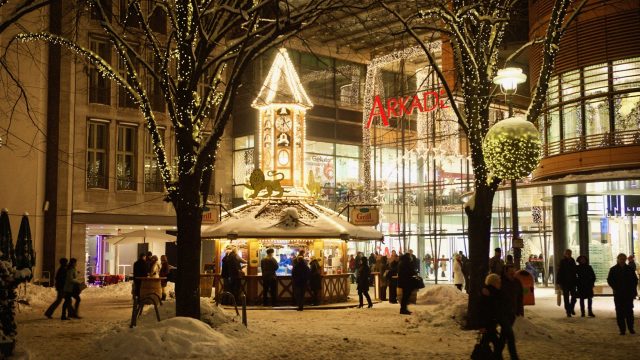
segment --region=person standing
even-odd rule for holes
[[[273,257],[274,249],[269,247],[266,252],[267,256],[261,260],[261,266],[263,286],[263,306],[267,306],[268,302],[268,297],[272,298],[271,299],[271,306],[274,307],[276,306],[277,292],[277,278],[276,273],[279,267],[277,260]]]
[[[576,282],[577,288],[577,296],[580,300],[581,317],[585,317],[585,311],[584,300],[587,299],[588,311],[588,317],[595,317],[592,311],[592,299],[594,295],[593,289],[596,279],[596,277],[593,268],[588,264],[588,260],[586,256],[580,255],[577,259],[578,264],[576,270],[577,278]]]
[[[147,274],[151,272],[151,266],[153,255],[151,251],[147,251],[146,256],[146,260],[147,270],[146,272]]]
[[[398,273],[398,257],[393,249],[391,257],[389,261],[389,269],[387,272],[387,282],[389,289],[389,302],[395,304],[397,303],[397,289],[398,281],[397,277]]]
[[[64,290],[64,286],[66,278],[67,267],[68,263],[68,259],[63,257],[59,261],[60,266],[56,273],[55,278],[55,287],[57,294],[56,299],[48,308],[45,313],[45,316],[50,319],[51,319],[54,312],[60,304],[65,298]]]
[[[502,256],[502,252],[501,248],[495,248],[494,251],[494,255],[489,261],[489,272],[492,273],[497,274],[500,276],[502,275],[504,266],[504,262],[501,257]]]
[[[425,276],[428,280],[430,274],[431,274],[432,269],[431,268],[432,263],[432,259],[431,255],[427,253],[427,254],[424,255],[423,260],[425,267]]]
[[[398,265],[398,277],[397,286],[403,289],[402,294],[401,303],[400,314],[410,315],[411,313],[408,309],[408,304],[412,293],[415,288],[414,281],[414,277],[416,274],[414,267],[409,254],[405,252],[400,258]]]
[[[460,254],[456,254],[454,257],[453,270],[453,282],[456,287],[461,291],[464,283],[464,278],[463,267],[461,258]]]
[[[305,250],[300,250],[299,254],[292,262],[293,266],[292,270],[292,274],[293,292],[295,302],[297,306],[297,311],[303,311],[304,301],[304,297],[306,289],[308,284],[310,269],[306,262],[304,258]],[[363,261],[367,261],[367,259],[363,257]]]
[[[368,303],[368,308],[371,308],[373,305],[369,293],[369,285],[371,272],[370,268],[366,259],[362,258],[362,260],[358,267],[357,288],[359,300],[359,308],[363,308],[363,294],[366,298]]]
[[[558,269],[556,283],[562,288],[564,305],[567,317],[570,317],[575,314],[576,294],[576,283],[577,277],[576,272],[577,268],[575,260],[572,257],[572,251],[568,249],[564,252],[564,256],[559,265]]]
[[[387,287],[388,283],[387,276],[388,270],[389,268],[387,262],[387,257],[383,255],[380,257],[380,261],[376,263],[375,271],[379,273],[379,295],[381,301],[387,301]]]
[[[633,301],[637,294],[637,288],[638,280],[633,270],[626,263],[627,258],[624,253],[620,253],[617,257],[617,264],[610,268],[607,280],[608,284],[613,289],[617,323],[620,331],[620,335],[625,335],[627,328],[631,334],[635,334],[634,325]]]
[[[222,267],[221,276],[224,280],[224,289],[232,294],[234,298],[236,303],[239,303],[239,299],[241,283],[241,279],[240,275],[241,271],[241,267],[235,247],[229,251],[229,253],[222,259]]]
[[[314,306],[320,305],[321,299],[320,300],[321,281],[322,269],[319,262],[317,258],[314,258],[310,263],[309,286],[312,304]]]
[[[159,274],[162,279],[161,282],[162,291],[162,295],[161,299],[162,301],[166,300],[166,290],[168,279],[167,279],[169,275],[172,268],[170,264],[168,262],[166,255],[162,255],[160,259],[161,264]]]
[[[80,282],[77,277],[77,272],[76,267],[77,261],[75,258],[71,258],[68,263],[64,285],[65,300],[64,300],[62,312],[62,320],[69,320],[69,318],[79,318],[80,289],[79,288]],[[75,303],[72,307],[72,298],[75,299]]]
[[[350,275],[352,285],[353,284],[354,284],[356,279],[355,276],[356,264],[356,260],[353,254],[351,254],[349,260],[348,264]]]
[[[501,292],[508,307],[504,310],[512,327],[517,316],[524,316],[523,291],[522,283],[516,277],[517,268],[512,264],[506,264],[504,270],[501,281]]]
[[[149,272],[148,276],[152,278],[159,278],[160,274],[161,266],[156,255],[151,256],[151,261],[149,265]]]
[[[134,289],[133,290],[134,300],[138,299],[140,294],[141,280],[138,278],[147,277],[148,275],[148,266],[146,262],[146,253],[140,253],[138,260],[134,263],[133,268],[133,274],[134,278],[133,285]]]
[[[447,258],[446,260],[444,253],[442,256],[441,254],[440,263],[441,277],[446,277],[447,265]]]
[[[409,249],[409,253],[414,269],[417,272],[415,273],[419,273],[420,269],[419,260],[414,254],[414,251],[411,249]]]

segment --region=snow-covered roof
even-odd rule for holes
[[[332,210],[300,200],[283,199],[285,200],[266,199],[256,201],[231,210],[219,223],[208,226],[203,226],[202,238],[218,238],[241,239],[247,238],[270,239],[292,239],[303,238],[326,239],[359,240],[383,240],[383,234],[370,227],[352,225]]]
[[[279,105],[292,104],[298,105],[308,109],[314,106],[301,83],[298,75],[288,55],[286,49],[280,48],[260,91],[251,106],[255,108],[261,108],[275,104]]]

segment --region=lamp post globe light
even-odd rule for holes
[[[501,92],[505,95],[505,99],[508,105],[508,111],[509,121],[513,116],[513,109],[511,100],[511,96],[516,94],[518,86],[526,81],[527,77],[520,68],[514,67],[509,67],[499,70],[493,80],[493,83],[500,86]],[[514,176],[508,177],[511,181],[511,201],[512,235],[512,245],[514,253],[514,261],[516,268],[520,269],[521,251],[523,246],[523,242],[519,235],[517,192],[517,181],[518,177],[515,173]],[[507,124],[503,124],[504,129],[502,139],[516,142],[519,141],[511,136],[520,132],[515,129],[509,131]],[[495,147],[497,137],[493,136],[487,136],[483,145],[485,147],[492,148],[491,143],[493,142]],[[522,148],[529,148],[537,146],[535,140],[530,144],[523,144]],[[532,140],[529,135],[524,138],[520,139],[525,141]],[[518,127],[517,122],[513,122],[512,126]],[[533,161],[538,162],[539,155]],[[537,147],[541,146],[538,138]],[[489,151],[483,153],[487,154],[492,152],[488,149]],[[506,151],[512,150],[512,148],[507,148]],[[535,153],[535,148],[532,152]],[[498,133],[494,131],[493,134]]]

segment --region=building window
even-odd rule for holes
[[[591,149],[602,147],[627,145],[640,143],[640,58],[631,58],[593,65],[563,73],[551,78],[548,92],[546,122],[546,133],[547,155]]]
[[[87,125],[87,163],[86,167],[87,173],[87,188],[97,188],[106,189],[108,186],[107,177],[108,129],[109,123],[101,122],[89,121]]]
[[[151,29],[155,32],[162,34],[166,34],[167,30],[167,25],[166,18],[167,20],[167,15],[164,11],[161,6],[161,1],[150,1],[149,4],[151,16],[150,14],[149,19],[149,25]]]
[[[128,108],[136,108],[137,106],[135,99],[122,87],[118,87],[118,106]],[[118,67],[119,74],[123,77],[127,79],[128,82],[133,82],[133,79],[131,75],[127,73],[125,63],[122,58],[119,58]],[[140,72],[139,68],[135,62],[133,54],[129,54],[130,58],[134,61],[134,65],[136,65],[136,71],[139,77]]]
[[[111,21],[112,17],[112,0],[99,0],[98,2],[100,3],[105,13],[106,19],[107,21]],[[98,15],[98,11],[96,7],[92,5],[91,10],[91,19],[96,20],[100,20],[100,16]]]
[[[94,66],[89,67],[89,102],[107,105],[111,105],[111,81],[100,75],[100,74]],[[111,52],[110,45],[106,40],[95,38],[90,38],[90,50],[95,53],[108,62],[111,63]]]
[[[161,169],[158,165],[152,139],[150,134],[147,131],[145,136],[144,159],[144,188],[145,192],[162,192],[164,188],[164,185],[161,173]],[[159,127],[158,132],[164,144],[164,138],[165,130]]]
[[[136,190],[136,127],[125,125],[118,125],[117,130],[116,166],[116,190]]]
[[[152,110],[159,112],[165,112],[165,101],[162,90],[160,82],[155,79],[150,72],[146,71],[147,74],[146,79],[147,83],[146,86],[147,92],[151,105]],[[161,74],[161,66],[157,62],[155,57],[152,51],[149,50],[147,58],[148,64],[153,64],[154,70],[157,74]]]
[[[252,135],[235,138],[234,141],[233,166],[234,196],[236,198],[242,198],[244,190],[244,183],[247,182],[251,173],[254,169],[254,136]]]
[[[134,2],[138,1],[140,0],[120,0],[120,21],[123,27],[127,28],[128,27],[140,28],[140,20],[136,11],[133,6]]]

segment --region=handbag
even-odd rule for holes
[[[477,338],[476,343],[472,352],[471,357],[472,360],[487,360],[493,358],[493,353],[490,347],[488,342],[485,338],[484,334],[479,333]]]
[[[419,275],[414,275],[412,278],[414,284],[414,288],[417,289],[421,289],[425,287],[424,281],[423,281],[422,277],[418,276]]]

